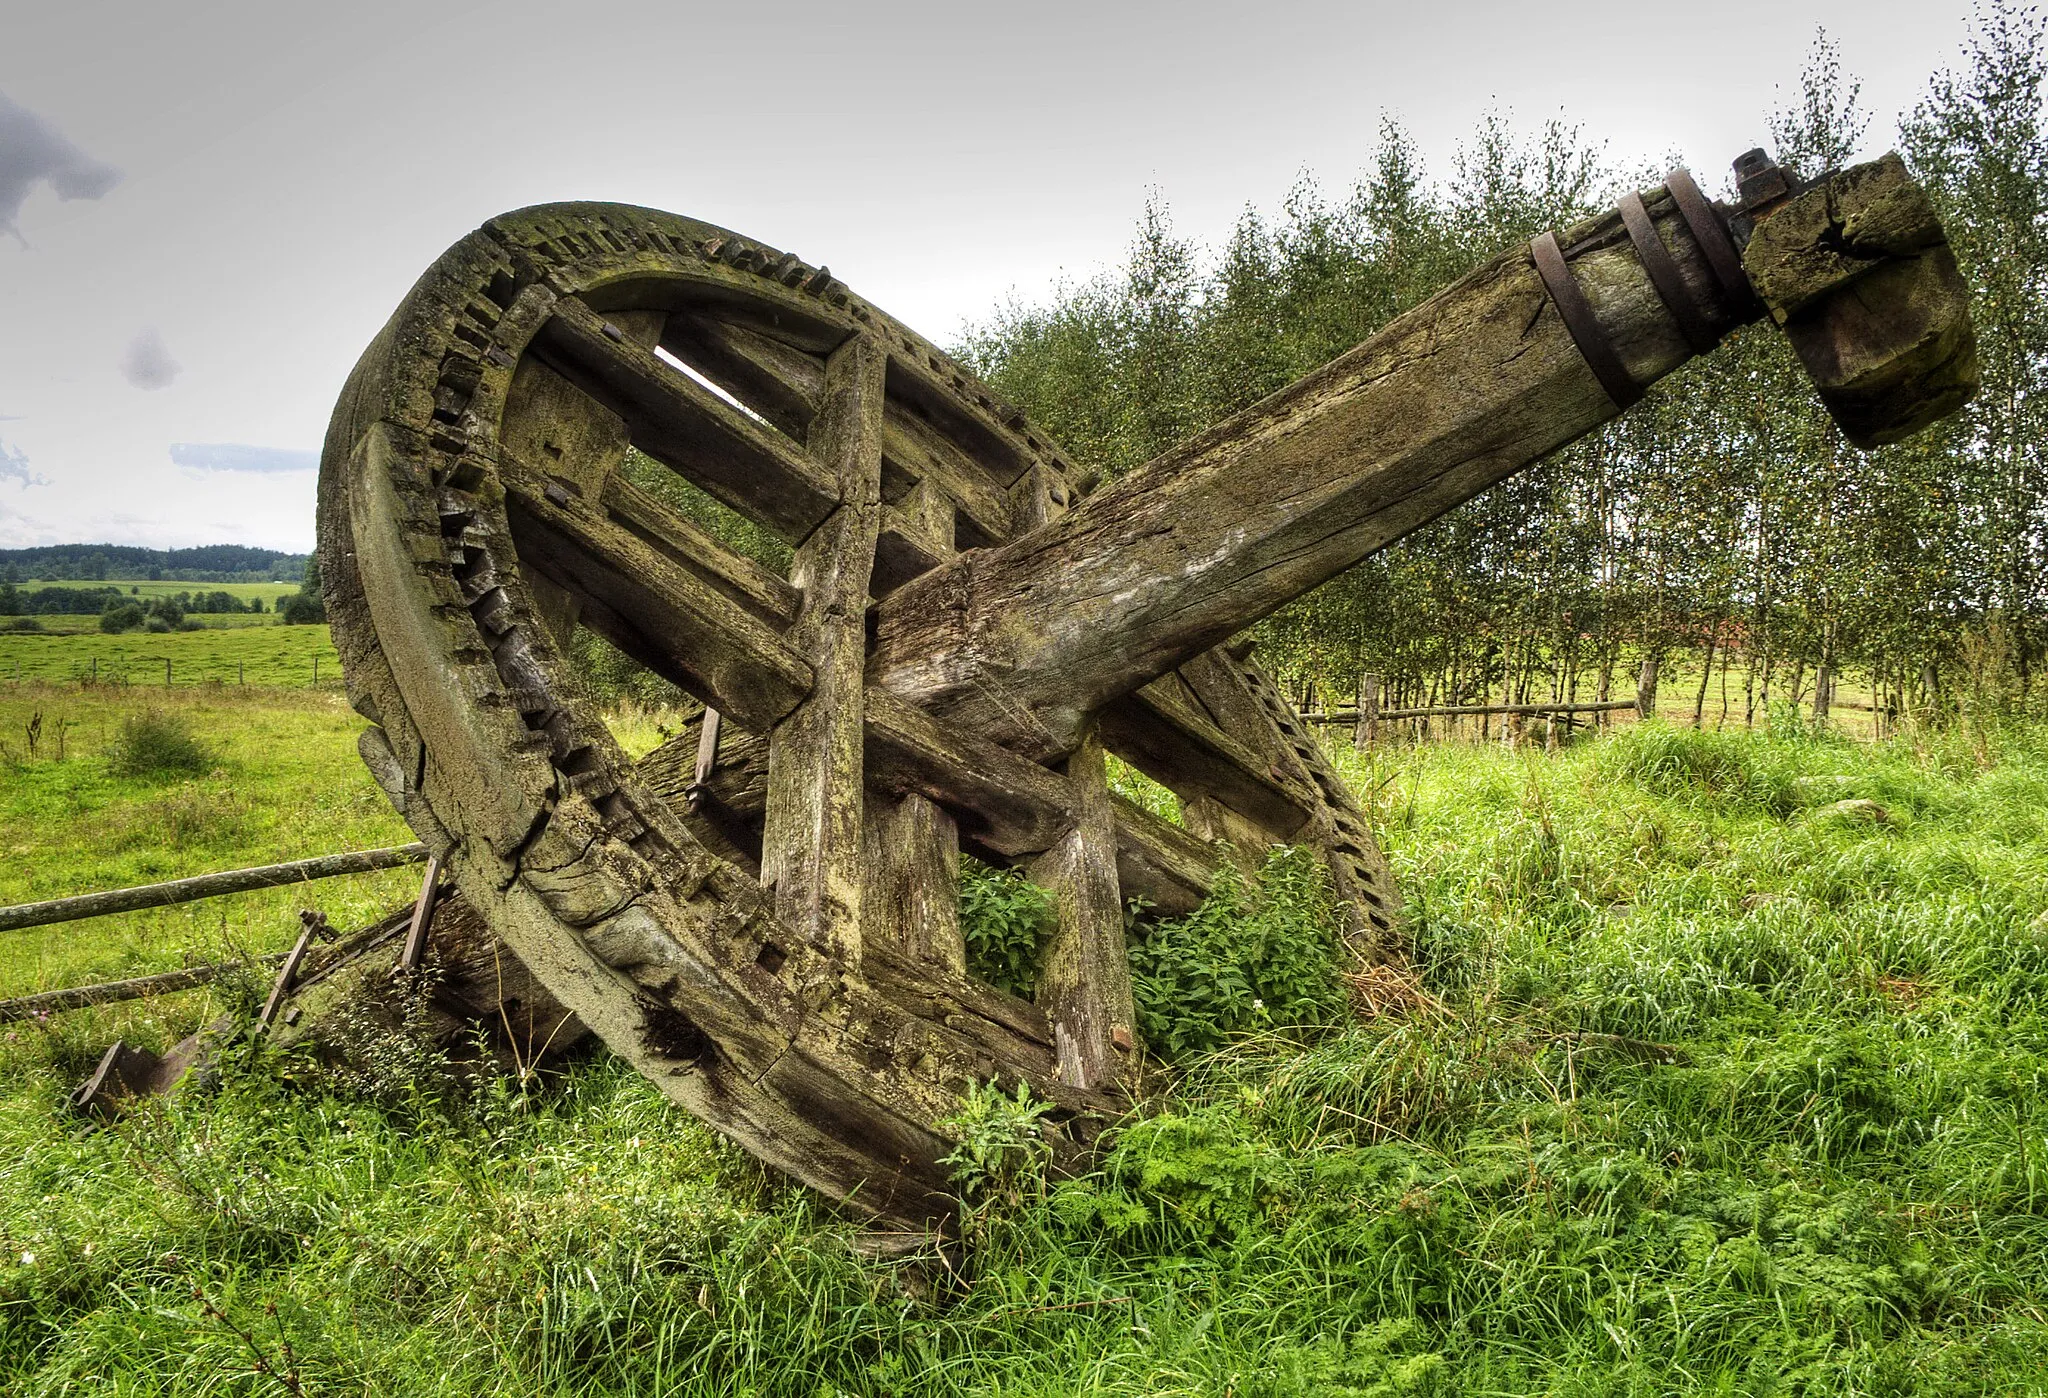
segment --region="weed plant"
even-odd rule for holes
[[[279,1393],[282,1369],[310,1393],[540,1394],[1925,1395],[2048,1393],[2048,732],[1982,728],[1867,747],[1800,732],[1716,736],[1647,726],[1546,756],[1456,745],[1341,759],[1369,793],[1404,890],[1428,1007],[1308,1035],[1257,1024],[1187,1063],[1172,1106],[1124,1126],[1095,1170],[1066,1181],[1035,1175],[1030,1101],[986,1090],[959,1165],[978,1220],[966,1250],[889,1263],[864,1260],[803,1192],[769,1178],[607,1057],[586,1059],[539,1096],[501,1091],[400,1111],[293,1083],[257,1050],[227,1066],[219,1089],[150,1108],[111,1130],[82,1131],[57,1106],[117,1012],[11,1027],[0,1047],[0,1390],[23,1393]],[[1884,818],[1843,815],[1843,800],[1875,802]]]
[[[202,775],[213,766],[213,756],[194,733],[190,719],[180,713],[148,710],[126,717],[109,754],[109,768],[117,777],[155,779]]]

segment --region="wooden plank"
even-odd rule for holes
[[[677,565],[733,599],[779,630],[788,627],[796,616],[800,594],[788,581],[735,551],[624,478],[615,476],[604,486],[603,507],[610,516]]]
[[[1156,682],[1105,707],[1101,717],[1103,739],[1113,752],[1185,798],[1210,797],[1256,824],[1276,840],[1289,840],[1307,824],[1312,812],[1272,774],[1271,763],[1222,730],[1167,682]]]
[[[1053,1026],[1055,1073],[1060,1082],[1083,1088],[1096,1088],[1134,1075],[1140,1061],[1129,968],[1124,943],[1122,894],[1118,880],[1114,810],[1106,780],[1105,749],[1092,735],[1068,758],[1066,776],[1079,809],[1076,827],[1026,868],[1027,876],[1051,893],[1055,925],[1046,946],[1038,981],[1037,999]]]
[[[936,485],[955,504],[961,517],[970,525],[979,544],[1007,539],[1018,530],[1007,492],[987,466],[923,418],[892,402],[884,433],[884,460],[913,480]]]
[[[583,599],[582,620],[628,654],[707,703],[754,729],[767,729],[795,707],[813,687],[813,668],[752,612],[670,560],[631,531],[520,462],[507,458],[498,465],[522,562]]]
[[[551,367],[624,419],[636,446],[734,508],[800,543],[838,504],[837,483],[792,440],[769,425],[744,413],[639,345],[607,333],[607,321],[577,300],[564,298],[536,337],[532,348]]]
[[[808,942],[851,962],[859,959],[864,805],[864,679],[866,606],[881,514],[881,433],[886,357],[879,343],[864,335],[849,340],[827,361],[824,402],[811,428],[811,450],[835,478],[840,504],[796,552],[790,577],[804,597],[788,643],[811,664],[815,678],[810,694],[771,730],[761,875],[781,921]]]
[[[245,970],[250,963],[206,963],[173,971],[110,982],[60,989],[0,1001],[0,1023],[18,1022],[103,1005],[181,992],[210,984],[225,973]],[[254,959],[255,966],[281,965],[288,953],[277,953]]]
[[[381,870],[425,861],[430,856],[424,843],[331,855],[253,868],[213,873],[167,882],[0,908],[0,932],[167,906],[262,889],[281,887],[338,876]]]

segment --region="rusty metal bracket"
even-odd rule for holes
[[[1736,318],[1756,304],[1757,298],[1742,264],[1740,255],[1722,219],[1701,191],[1689,171],[1678,167],[1669,173],[1666,186],[1714,275]]]
[[[1694,353],[1705,354],[1716,348],[1722,337],[1712,329],[1705,311],[1686,284],[1675,260],[1663,243],[1639,193],[1631,190],[1618,201],[1618,208],[1639,260]]]
[[[1592,308],[1572,276],[1554,232],[1546,231],[1531,241],[1530,248],[1536,266],[1553,303],[1579,351],[1617,410],[1628,408],[1642,397],[1643,390],[1626,371]]]

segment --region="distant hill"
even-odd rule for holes
[[[297,581],[303,578],[308,564],[308,555],[234,545],[216,545],[166,550],[106,544],[69,544],[35,548],[0,550],[0,582],[33,580],[222,582]]]

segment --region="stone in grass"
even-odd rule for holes
[[[1888,823],[1891,817],[1888,809],[1877,801],[1866,798],[1853,798],[1835,802],[1825,808],[1825,813],[1846,821],[1865,824],[1880,825]]]

